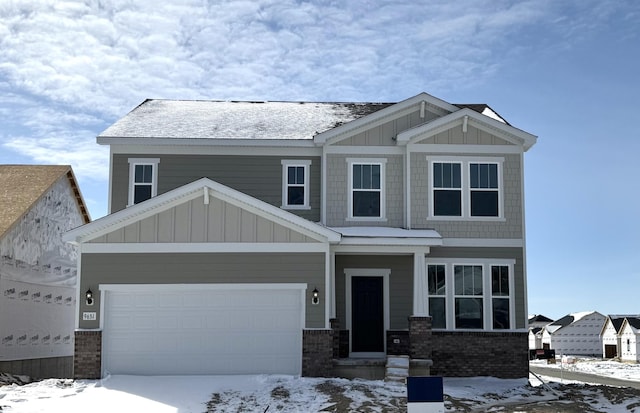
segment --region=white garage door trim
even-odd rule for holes
[[[171,330],[162,331],[153,329],[143,333],[134,327],[133,316],[129,317],[130,312],[143,317],[156,317],[156,321],[164,321],[167,314],[169,319],[181,319],[191,323],[192,315],[197,313],[195,320],[202,314],[204,319],[208,319],[207,325],[216,327],[192,330],[184,340],[175,340],[175,353],[165,349],[158,350],[158,355],[165,351],[162,361],[170,358],[175,365],[174,357],[166,356],[173,354],[181,355],[185,359],[191,358],[190,364],[194,365],[194,356],[197,352],[184,350],[194,341],[219,344],[220,340],[226,345],[225,349],[241,349],[244,344],[251,343],[270,343],[273,349],[264,352],[272,351],[276,354],[289,347],[286,354],[289,361],[283,364],[282,371],[277,371],[275,360],[264,372],[301,374],[302,344],[302,331],[305,325],[305,298],[307,285],[302,283],[288,283],[284,284],[130,284],[101,284],[99,288],[101,295],[101,313],[100,322],[103,333],[103,374],[108,373],[118,374],[117,363],[129,357],[131,364],[140,361],[140,366],[153,366],[145,373],[145,367],[141,367],[140,374],[171,374],[172,368],[166,367],[168,371],[162,371],[165,366],[154,367],[154,363],[150,361],[143,361],[147,358],[153,358],[152,353],[140,350],[142,344],[135,341],[153,340],[149,343],[164,343],[167,336],[171,338]],[[270,309],[283,317],[271,317],[278,326],[285,329],[282,337],[286,336],[286,342],[275,343],[282,335],[277,335],[261,341],[259,337],[269,337],[268,321],[261,320],[258,324],[267,328],[261,333],[258,328],[252,336],[252,328],[233,331],[233,325],[239,325],[232,323],[229,331],[217,325],[226,323],[216,322],[217,317],[233,317],[237,314],[239,319],[243,319],[242,312],[243,308],[239,303],[249,303],[248,308],[253,301],[263,301],[262,306],[271,299]],[[217,303],[212,305],[217,307],[209,312],[193,313],[197,306],[192,306],[183,313],[184,305],[174,312],[165,308],[154,294],[161,294],[178,300],[185,294],[198,296],[201,300],[214,299],[202,303]],[[251,365],[244,354],[251,354],[250,350],[244,353],[242,349],[238,354],[230,354],[225,357],[209,357],[206,348],[199,358],[216,365],[224,360],[229,360],[224,368],[214,368],[222,374],[240,374],[249,373],[243,369],[256,367],[247,367],[232,363],[231,359],[239,360],[237,355],[242,354],[241,360],[247,360],[247,365]],[[188,366],[181,371],[179,369],[189,365],[189,362],[183,364],[178,363],[177,374],[212,374],[203,367],[201,372],[197,370],[201,368],[198,364],[192,372]],[[138,313],[136,309],[136,301],[130,296],[141,292],[143,297],[150,299],[152,304],[145,307]],[[122,293],[118,299],[124,300],[121,314],[113,310],[108,310],[115,302],[106,302],[118,297],[118,293]],[[280,303],[279,298],[287,298],[289,306],[281,311],[272,303]],[[120,330],[111,323],[119,316],[123,326]],[[138,350],[132,350],[129,355],[128,340],[138,345]],[[112,356],[111,350],[122,350],[120,360]],[[135,330],[141,333],[137,335],[140,339],[130,338]],[[108,319],[111,315],[106,313],[113,311],[114,318]],[[261,345],[257,350],[262,352],[265,347]],[[248,338],[244,341],[241,337],[246,333]],[[146,335],[154,336],[157,330],[158,337],[153,338]],[[256,326],[256,322],[252,321],[249,325]],[[210,354],[221,354],[215,350]],[[240,301],[242,296],[249,299]],[[142,326],[150,325],[144,321]],[[246,311],[244,319],[248,319]],[[223,342],[228,336],[228,342]],[[267,361],[269,357],[261,359]],[[132,372],[122,374],[136,374]],[[169,292],[173,295],[164,295]],[[251,315],[250,319],[256,318]],[[258,364],[255,360],[254,365]],[[205,304],[203,308],[209,305]]]

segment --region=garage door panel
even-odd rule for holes
[[[302,326],[304,315],[303,293],[300,287],[293,289],[236,289],[142,292],[107,291],[105,297],[105,314],[103,338],[103,355],[104,369],[113,374],[242,374],[265,373],[301,374]]]

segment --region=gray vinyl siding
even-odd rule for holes
[[[194,253],[158,254],[92,254],[84,253],[82,257],[81,265],[82,277],[80,291],[92,290],[97,293],[99,284],[187,284],[210,283],[307,283],[306,328],[323,328],[326,300],[321,299],[319,305],[311,305],[311,293],[314,288],[320,290],[323,298],[325,282],[325,254],[230,253],[218,254]],[[99,328],[99,315],[97,321],[82,321],[82,311],[100,311],[100,296],[96,293],[97,300],[93,306],[88,307],[82,302],[80,306],[80,328]]]
[[[515,259],[514,272],[514,292],[516,328],[526,328],[528,318],[526,304],[525,287],[524,252],[524,248],[494,248],[462,247],[432,247],[430,253],[427,257],[428,261],[437,262],[437,258],[454,259],[466,259],[470,258],[485,259]]]
[[[413,313],[413,255],[393,256],[379,256],[337,255],[335,259],[336,305],[336,316],[340,322],[341,328],[346,328],[346,281],[344,268],[382,268],[391,270],[389,281],[389,293],[390,329],[408,329],[408,317]]]
[[[382,156],[375,155],[367,156],[348,154],[329,154],[327,158],[327,212],[326,216],[328,226],[376,226],[403,227],[403,210],[404,206],[403,197],[403,157],[390,155]],[[386,160],[385,169],[385,194],[386,220],[382,221],[376,220],[348,220],[348,205],[350,193],[349,182],[349,174],[347,158],[359,158],[367,159],[377,159]]]
[[[113,167],[111,207],[112,213],[123,209],[127,206],[129,186],[129,158],[159,158],[158,173],[158,194],[164,193],[199,179],[205,177],[278,207],[282,205],[282,159],[311,160],[310,171],[310,210],[290,210],[290,212],[314,222],[320,220],[320,181],[321,161],[319,157],[238,156],[220,155],[157,155],[115,154],[113,158]]]
[[[513,144],[485,131],[469,125],[466,133],[463,132],[461,127],[453,127],[428,138],[428,139],[417,144],[453,144],[484,145],[513,145]]]
[[[411,157],[411,184],[412,188],[411,207],[411,223],[413,229],[431,228],[437,230],[444,238],[482,238],[523,239],[523,227],[522,216],[523,200],[521,176],[521,158],[520,154],[500,155],[495,156],[504,158],[503,169],[503,198],[504,220],[475,220],[471,219],[455,220],[428,219],[428,199],[430,195],[428,190],[429,170],[426,158],[429,154],[425,152],[412,152]],[[450,156],[472,156],[489,157],[494,155],[460,154],[450,154]],[[437,154],[446,158],[448,154]],[[429,148],[426,144],[425,150]]]
[[[117,230],[94,239],[89,243],[169,243],[224,242],[264,242],[273,243],[284,242],[289,243],[318,242],[300,233],[271,221],[214,197],[210,197],[209,203],[205,205],[202,195],[192,200],[154,215],[135,222]]]
[[[404,131],[430,121],[439,117],[439,116],[425,109],[425,118],[420,118],[420,114],[419,105],[416,105],[417,109],[410,113],[374,126],[353,136],[335,143],[338,146],[396,146],[395,137],[400,133]]]

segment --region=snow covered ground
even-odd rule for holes
[[[166,376],[162,377],[114,376],[101,380],[67,380],[51,379],[22,386],[12,385],[0,387],[0,411],[15,413],[57,412],[74,413],[78,412],[107,413],[145,412],[164,413],[261,412],[268,408],[267,412],[406,412],[406,387],[400,384],[378,381],[308,378],[281,376]],[[559,379],[543,378],[554,391],[548,389],[535,379],[508,380],[485,377],[470,378],[445,378],[445,405],[448,412],[484,411],[491,412],[640,412],[640,390],[615,388],[567,383],[558,383]],[[588,372],[629,379],[640,380],[640,366],[594,360],[582,360],[573,367]]]

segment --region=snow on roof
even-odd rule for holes
[[[205,138],[226,139],[297,139],[310,140],[317,134],[381,109],[389,105],[382,103],[323,103],[301,102],[258,102],[166,100],[150,99],[145,101],[100,134],[98,138],[145,138],[201,139]]]

